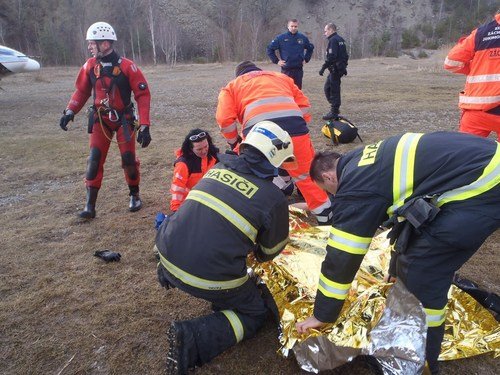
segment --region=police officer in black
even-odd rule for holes
[[[263,324],[273,306],[268,306],[255,283],[247,274],[246,259],[248,253],[253,253],[258,261],[269,261],[280,253],[288,241],[288,204],[286,198],[272,181],[278,173],[278,167],[288,160],[293,160],[293,144],[288,133],[271,121],[261,121],[254,126],[240,146],[240,155],[220,155],[220,162],[210,169],[189,193],[179,210],[159,227],[156,242],[159,253],[158,277],[161,285],[167,288],[174,286],[191,295],[211,302],[214,313],[191,320],[173,322],[168,333],[170,347],[167,359],[167,373],[184,374],[190,369],[204,364],[240,341],[253,336]]]
[[[347,52],[345,42],[343,38],[337,34],[337,29],[336,25],[332,23],[328,23],[324,29],[324,34],[328,40],[328,44],[324,63],[319,73],[322,76],[327,68],[330,73],[328,76],[324,86],[325,95],[331,106],[331,110],[326,115],[322,117],[325,120],[338,120],[339,114],[339,110],[341,103],[341,77],[347,74],[347,68],[349,56]]]

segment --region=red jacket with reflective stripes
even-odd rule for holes
[[[464,89],[460,94],[459,107],[468,110],[477,110],[488,111],[500,105],[500,14],[497,14],[494,20],[472,31],[470,35],[461,39],[450,51],[444,62],[444,68],[454,73],[465,74],[467,75],[466,83]]]
[[[294,83],[293,79],[281,73],[275,72],[258,70],[249,72],[238,77],[227,84],[220,92],[216,114],[216,119],[222,134],[226,139],[228,143],[235,143],[239,134],[237,122],[242,125],[242,134],[246,135],[252,126],[259,121],[286,118],[290,118],[289,124],[290,128],[281,127],[292,135],[297,134],[304,134],[308,132],[306,124],[312,118],[309,113],[310,101]]]
[[[172,197],[170,204],[171,211],[177,211],[184,201],[189,192],[205,174],[210,169],[219,161],[212,156],[209,155],[203,158],[193,155],[187,157],[182,154],[181,149],[176,150],[177,159],[174,164],[174,169],[171,187],[170,190]]]

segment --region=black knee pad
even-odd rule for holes
[[[90,150],[90,154],[87,160],[87,166],[86,179],[88,180],[92,180],[96,178],[98,173],[99,166],[101,157],[101,151],[97,148],[91,148]]]
[[[137,171],[135,154],[129,151],[127,151],[121,155],[122,159],[122,168],[124,169],[131,180],[136,180],[137,178]]]

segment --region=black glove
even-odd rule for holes
[[[60,124],[59,124],[62,130],[67,131],[67,126],[69,122],[74,120],[74,114],[71,110],[67,110],[67,109],[63,111],[63,115],[60,120]]]
[[[319,70],[319,75],[322,76],[323,76],[325,69],[326,68],[321,68],[320,72]]]
[[[141,130],[139,130],[137,137],[137,142],[141,144],[143,148],[147,148],[151,141],[151,134],[150,136],[149,126],[143,125],[141,125]]]
[[[238,134],[237,140],[233,143],[228,143],[232,151],[233,150],[237,147],[238,143],[239,145],[242,141],[242,137],[239,135]]]
[[[107,262],[118,261],[120,261],[121,257],[121,254],[117,252],[115,252],[108,250],[103,250],[101,251],[95,251],[94,256],[98,257],[102,259]]]

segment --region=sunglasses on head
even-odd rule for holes
[[[202,140],[207,137],[207,133],[203,131],[199,133],[191,136],[189,138],[190,141],[193,141]]]

